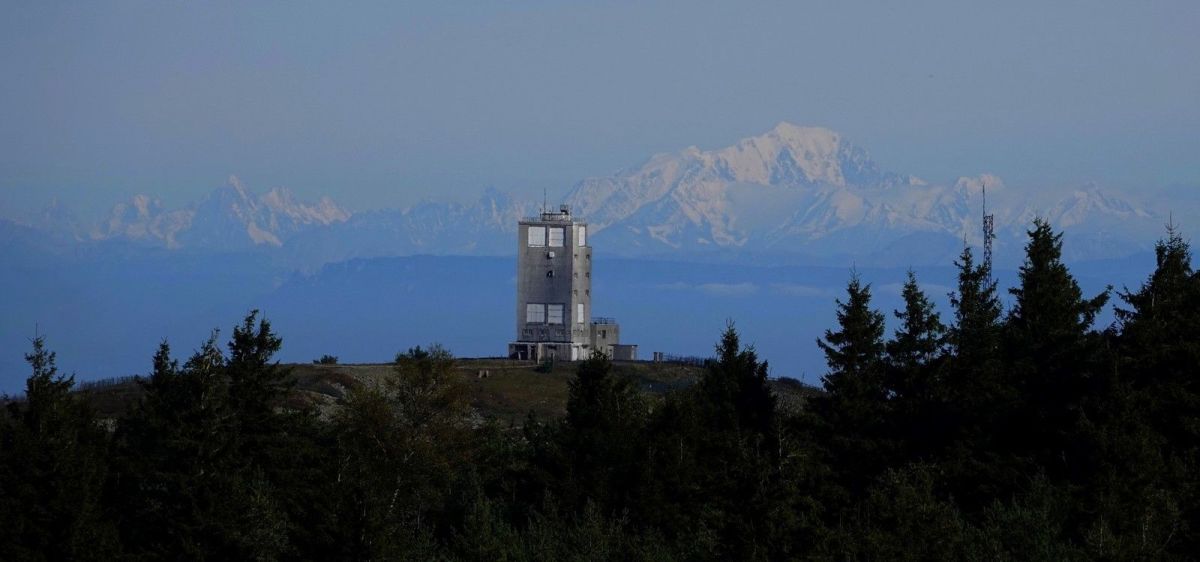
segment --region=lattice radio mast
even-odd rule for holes
[[[988,213],[986,202],[986,180],[981,181],[983,204],[983,213],[982,220],[984,251],[983,262],[990,275],[992,266],[993,241],[995,237],[994,226],[994,215]]]

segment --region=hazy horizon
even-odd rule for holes
[[[1129,191],[1187,193],[1200,182],[1200,117],[1198,5],[1187,1],[1130,6],[1119,3],[1012,3],[981,8],[954,3],[764,5],[671,3],[606,6],[533,2],[516,5],[374,5],[347,10],[322,6],[224,8],[146,3],[87,6],[12,6],[0,27],[0,67],[8,78],[0,93],[0,216],[28,215],[56,197],[88,219],[136,193],[150,193],[177,207],[199,198],[235,174],[259,192],[282,185],[305,197],[329,195],[351,210],[406,206],[422,199],[465,200],[490,186],[527,196],[565,194],[576,181],[638,164],[654,153],[725,146],[784,122],[830,127],[869,151],[882,168],[941,182],[986,172],[1026,190],[1093,182]]]
[[[853,266],[886,268],[891,286],[908,267],[947,272],[964,243],[979,243],[984,179],[997,226],[996,264],[1009,271],[1020,261],[1028,223],[1040,215],[1065,231],[1064,253],[1073,267],[1091,260],[1125,260],[1114,275],[1091,275],[1092,284],[1139,282],[1153,265],[1152,246],[1169,220],[1196,237],[1200,207],[1200,3],[1016,2],[980,7],[944,1],[772,4],[659,2],[617,5],[551,2],[268,7],[123,2],[103,5],[30,4],[9,7],[0,23],[0,219],[0,246],[7,313],[0,322],[0,345],[12,351],[0,363],[10,377],[25,372],[20,353],[36,325],[51,333],[68,369],[101,366],[111,374],[141,370],[157,338],[223,327],[250,308],[265,308],[300,327],[286,356],[293,361],[350,344],[356,333],[336,326],[368,317],[381,335],[370,353],[449,337],[462,353],[493,353],[509,340],[512,291],[503,274],[464,273],[492,297],[456,307],[454,314],[488,316],[488,330],[394,334],[375,304],[386,294],[398,315],[419,311],[444,283],[437,275],[397,293],[408,271],[384,269],[378,278],[330,277],[335,289],[305,284],[330,266],[399,263],[411,256],[494,256],[512,253],[515,221],[546,193],[553,203],[569,199],[589,224],[598,259],[673,259],[700,264],[690,275],[633,278],[596,288],[612,304],[599,313],[626,317],[625,334],[651,351],[703,352],[728,316],[743,320],[782,373],[814,372],[823,360],[811,342],[828,326],[843,273]],[[712,328],[661,338],[654,326],[662,302],[708,314],[694,323]],[[406,208],[420,200],[474,202],[488,186],[515,194],[521,201],[487,200],[481,205],[428,205],[411,212],[352,215],[344,211]],[[295,201],[223,191],[207,205],[184,209],[227,183],[233,174],[255,195],[282,186],[295,192]],[[727,148],[750,136],[752,149],[655,159],[654,154]],[[138,193],[160,198],[166,209],[129,206],[108,210]],[[672,290],[663,287],[734,287],[734,295]],[[79,219],[38,213],[58,199]],[[836,272],[814,294],[810,277],[821,267]],[[739,277],[733,264],[762,266],[762,278]],[[776,297],[796,300],[792,309],[770,307]],[[788,314],[813,321],[798,332]],[[780,122],[833,130],[778,128]],[[328,325],[310,319],[333,313]]]

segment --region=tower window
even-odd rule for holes
[[[546,277],[549,278],[553,278],[554,276],[554,271],[552,270],[548,270],[546,274]]]
[[[562,247],[564,244],[564,228],[553,228],[549,228],[549,247]]]
[[[546,227],[538,226],[530,226],[528,229],[528,246],[533,247],[542,247],[546,245]]]
[[[576,303],[576,313],[577,323],[581,324],[585,323],[584,312],[584,303]]]
[[[578,246],[582,247],[586,245],[586,226],[578,226],[577,232]]]
[[[526,305],[526,323],[545,323],[545,307],[543,304],[535,303],[531,303]]]
[[[547,307],[547,324],[563,324],[563,304],[549,304]]]

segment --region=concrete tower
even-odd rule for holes
[[[619,346],[619,327],[610,319],[591,320],[591,281],[592,249],[587,243],[587,224],[572,217],[569,207],[563,205],[558,211],[541,213],[538,217],[527,218],[518,222],[516,325],[516,341],[509,344],[509,357],[538,361],[554,358],[569,360],[585,359],[595,349],[617,358],[636,359],[636,346]]]

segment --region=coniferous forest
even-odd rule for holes
[[[1172,230],[1157,244],[1157,267],[1141,286],[1084,295],[1061,258],[1062,237],[1043,221],[1032,224],[1018,281],[1004,302],[987,263],[964,248],[949,310],[937,310],[910,273],[901,311],[875,310],[868,280],[852,277],[837,304],[837,321],[817,343],[829,359],[822,390],[796,408],[784,408],[768,386],[766,362],[729,326],[699,381],[661,397],[648,395],[600,356],[578,363],[564,418],[501,424],[475,413],[452,377],[453,356],[438,346],[399,353],[389,379],[356,387],[331,417],[288,405],[289,374],[273,360],[282,340],[256,312],[237,325],[226,344],[215,334],[187,359],[163,342],[142,385],[142,399],[116,421],[100,418],[55,365],[55,357],[41,337],[33,341],[25,396],[8,400],[0,417],[0,558],[7,560],[752,560],[1190,560],[1200,554],[1200,274],[1193,270],[1188,243]],[[1097,326],[1094,319],[1111,298],[1117,314],[1112,326]]]

